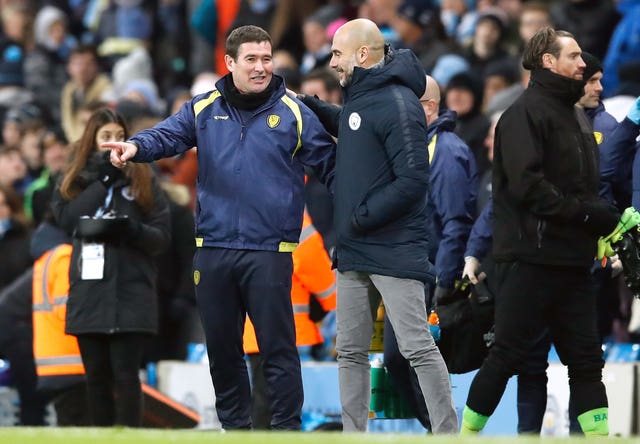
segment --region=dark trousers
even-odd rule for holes
[[[541,329],[533,347],[530,352],[525,364],[525,370],[518,374],[517,388],[518,434],[526,434],[539,435],[541,431],[547,401],[547,379],[546,370],[548,366],[548,355],[550,350],[551,342],[547,329]]]
[[[295,330],[290,296],[293,265],[290,253],[212,248],[198,248],[194,260],[194,275],[199,276],[196,280],[196,295],[200,314],[205,333],[211,374],[216,396],[216,408],[219,419],[224,429],[245,429],[251,427],[251,394],[242,341],[245,320],[247,313],[253,323],[263,362],[264,375],[269,388],[272,429],[299,430],[301,423],[301,410],[303,402],[303,395],[300,362],[295,343]]]
[[[598,408],[607,406],[606,392],[602,380],[602,368],[604,364],[596,322],[596,296],[588,268],[547,266],[519,262],[496,263],[496,276],[498,283],[495,312],[495,343],[473,381],[468,395],[467,406],[479,414],[490,416],[500,401],[508,380],[512,375],[526,372],[529,355],[539,340],[541,331],[547,327],[562,363],[568,366],[570,392],[576,415]]]
[[[122,333],[118,334],[87,334],[77,335],[80,350],[86,374],[87,386],[87,393],[89,412],[93,425],[98,426],[125,425],[131,427],[140,427],[142,416],[142,396],[139,372],[142,357],[143,347],[147,335],[135,333]]]
[[[10,371],[12,382],[18,392],[20,400],[20,421],[21,425],[35,426],[44,425],[44,419],[46,400],[44,396],[36,390],[37,386],[37,374],[34,360],[31,327],[17,326],[12,327],[16,330],[21,330],[21,332],[14,331],[12,335],[7,335],[7,339],[3,338],[0,344],[0,352],[10,363]],[[1,324],[6,327],[10,324]]]

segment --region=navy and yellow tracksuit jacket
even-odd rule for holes
[[[331,189],[333,181],[335,157],[334,142],[310,110],[298,100],[287,96],[282,78],[274,76],[278,86],[270,99],[252,113],[240,112],[225,99],[224,78],[217,82],[215,90],[198,96],[185,104],[179,112],[150,129],[142,131],[129,140],[140,148],[133,160],[145,162],[175,155],[197,146],[198,166],[196,220],[196,246],[273,251],[292,251],[299,240],[303,213],[304,165],[313,168],[321,180]]]

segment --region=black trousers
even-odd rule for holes
[[[0,354],[10,362],[10,371],[12,382],[18,392],[20,399],[20,424],[27,426],[40,426],[45,424],[44,417],[45,413],[46,399],[42,394],[37,391],[37,376],[33,352],[33,343],[31,326],[15,325],[12,330],[8,330],[5,334],[0,336]],[[2,323],[3,327],[11,328],[10,324]]]
[[[86,374],[87,386],[87,393],[89,412],[93,425],[100,426],[122,425],[132,427],[140,427],[142,418],[142,399],[141,384],[139,378],[139,370],[142,358],[143,345],[148,335],[139,333],[121,333],[117,334],[87,334],[77,335],[78,342]]]
[[[540,332],[547,328],[561,360],[568,367],[570,391],[576,415],[598,408],[607,407],[607,396],[602,380],[602,368],[604,364],[597,326],[596,296],[589,268],[548,266],[518,262],[496,263],[496,277],[498,281],[498,294],[496,298],[495,343],[473,381],[468,395],[467,406],[477,413],[488,416],[493,413],[503,394],[508,380],[514,374],[526,373],[530,353],[540,341]]]
[[[196,280],[196,295],[200,314],[205,333],[211,374],[216,396],[216,408],[219,419],[224,429],[251,429],[251,392],[242,343],[242,336],[247,312],[255,327],[257,341],[263,362],[264,377],[268,385],[272,429],[300,430],[303,395],[300,363],[295,341],[295,330],[290,296],[293,267],[291,254],[266,251],[238,250],[215,248],[198,248],[194,260],[194,276],[199,276]]]

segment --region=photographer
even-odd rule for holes
[[[90,119],[80,140],[74,147],[70,166],[54,196],[52,206],[57,223],[74,238],[70,272],[70,285],[66,319],[66,333],[77,336],[87,378],[90,415],[95,426],[121,425],[141,426],[142,398],[138,370],[141,361],[145,336],[156,333],[158,320],[157,297],[155,290],[156,272],[153,256],[159,254],[169,243],[170,218],[167,202],[148,165],[132,164],[120,170],[112,166],[108,159],[108,150],[100,150],[99,144],[110,141],[124,141],[128,136],[123,118],[107,108],[96,110]]]

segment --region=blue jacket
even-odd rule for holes
[[[481,260],[491,252],[493,236],[493,200],[490,199],[475,222],[470,233],[465,252],[463,257],[471,256]]]
[[[427,222],[427,200],[429,177],[428,153],[425,147],[426,121],[419,99],[425,91],[426,79],[422,65],[410,50],[388,51],[384,66],[367,69],[355,67],[351,83],[345,90],[345,103],[342,109],[307,96],[303,99],[319,116],[326,128],[338,137],[334,215],[337,245],[335,262],[340,272],[355,271],[433,282],[433,266],[428,259],[429,236]]]
[[[636,147],[635,139],[640,127],[627,118],[619,123],[605,109],[603,104],[599,103],[596,108],[584,110],[593,123],[594,135],[599,146],[600,173],[599,195],[612,203],[620,200],[623,195],[623,200],[628,200],[631,190],[631,170]],[[626,208],[628,203],[617,202]]]
[[[145,162],[176,155],[197,145],[198,169],[196,215],[196,246],[201,247],[279,251],[293,251],[299,239],[303,213],[304,165],[314,169],[318,177],[331,189],[333,181],[335,158],[335,144],[313,113],[299,101],[286,95],[283,80],[274,75],[277,87],[270,99],[256,110],[246,122],[244,116],[225,99],[224,78],[217,82],[215,90],[195,97],[176,113],[150,129],[140,132],[130,140],[140,148],[133,160]]]
[[[474,156],[466,144],[453,132],[456,122],[456,113],[446,109],[428,128],[427,136],[430,161],[428,214],[431,231],[430,258],[435,265],[438,286],[452,288],[456,279],[460,277],[462,271],[464,250],[475,216],[477,185],[477,174]]]

